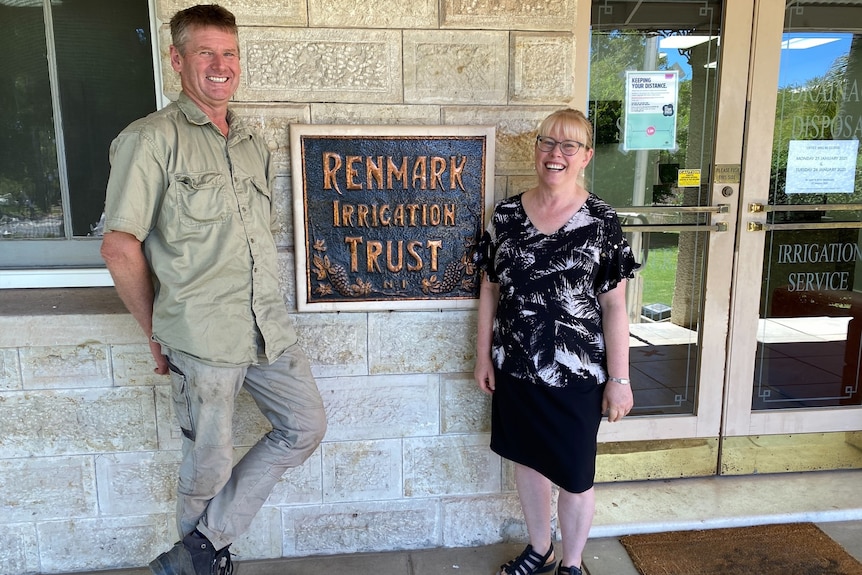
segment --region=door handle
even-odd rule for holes
[[[617,208],[617,212],[623,222],[630,219],[645,222],[649,221],[645,214],[666,215],[676,217],[685,214],[724,214],[729,213],[729,204],[724,204],[708,206],[632,206]],[[682,231],[705,232],[726,232],[728,228],[727,222],[718,222],[714,224],[692,223],[657,224],[641,223],[622,223],[623,231],[632,232],[678,232]]]

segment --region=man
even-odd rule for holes
[[[228,547],[248,526],[285,470],[302,464],[321,442],[326,426],[323,405],[304,352],[300,349],[279,289],[269,153],[262,139],[243,125],[227,106],[239,83],[240,61],[236,21],[232,13],[217,5],[199,5],[178,12],[171,20],[170,64],[180,74],[182,91],[176,103],[131,124],[113,141],[102,253],[120,296],[149,338],[157,373],[171,375],[175,411],[183,434],[183,457],[179,473],[177,524],[181,540],[149,564],[155,575],[230,575],[233,571]],[[232,423],[235,398],[244,385],[273,427],[232,469]]]

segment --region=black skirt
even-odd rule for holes
[[[563,489],[572,493],[582,493],[594,485],[598,430],[602,418],[601,405],[605,386],[585,381],[583,385],[571,384],[565,387],[551,387],[514,378],[495,369],[495,390],[492,396],[492,416],[491,449],[502,457],[535,470]]]

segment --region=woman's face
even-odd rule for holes
[[[559,127],[554,127],[546,134],[540,134],[541,143],[537,140],[535,150],[535,168],[540,181],[546,185],[554,187],[563,186],[570,186],[574,188],[582,171],[592,158],[593,150],[581,144],[573,155],[567,155],[571,150],[573,141],[583,144],[583,136],[575,138],[567,137]],[[548,148],[556,142],[548,151],[544,151],[542,147]]]

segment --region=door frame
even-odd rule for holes
[[[752,399],[761,298],[759,288],[754,288],[759,297],[752,297],[752,286],[760,286],[766,236],[765,231],[747,231],[750,224],[766,224],[767,212],[750,212],[743,207],[737,223],[738,255],[733,270],[734,282],[731,294],[730,336],[727,348],[727,376],[722,437],[859,431],[862,407],[793,409],[752,411]],[[746,124],[742,175],[741,206],[757,203],[768,206],[768,201],[781,52],[786,10],[784,3],[761,0],[755,3],[755,18],[752,29],[752,57],[749,68],[747,95],[750,107]]]
[[[695,413],[691,415],[640,416],[629,418],[614,424],[603,423],[599,432],[599,442],[619,442],[645,440],[668,440],[692,438],[718,438],[721,430],[725,394],[727,347],[731,312],[730,308],[731,278],[727,271],[734,266],[736,237],[740,229],[738,222],[740,182],[712,183],[710,206],[722,205],[726,209],[710,215],[709,225],[727,225],[727,231],[708,233],[708,258],[704,281],[704,303],[699,330],[700,369]],[[748,74],[723,73],[730,65],[722,65],[719,71],[713,165],[737,167],[741,165],[747,105]],[[751,52],[754,0],[724,1],[721,32],[720,61],[747,69]],[[580,0],[580,8],[589,8],[590,0]]]

